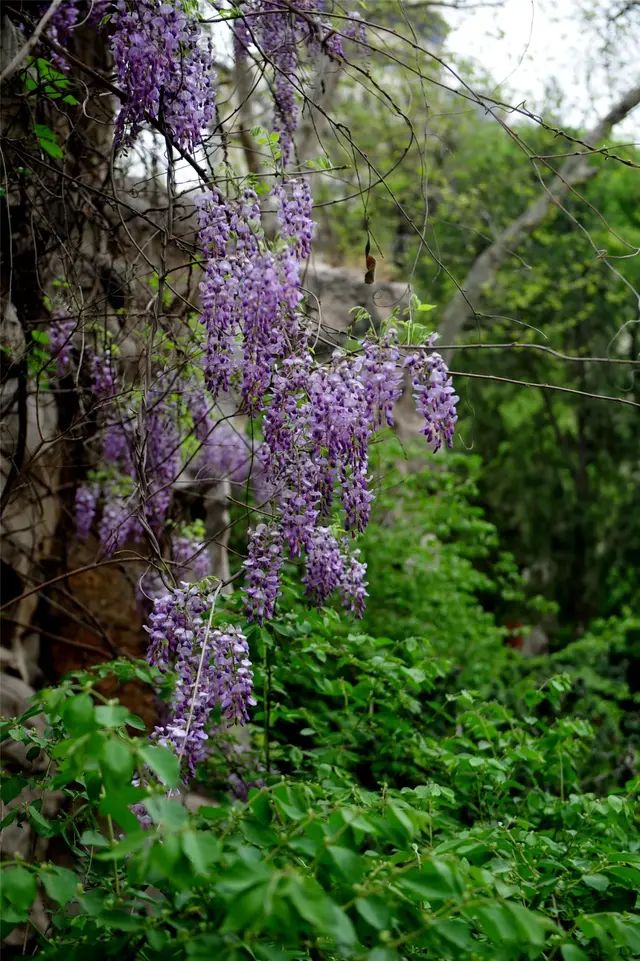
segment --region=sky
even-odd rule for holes
[[[631,45],[638,37],[629,33],[617,43],[610,68],[606,69],[597,48],[603,33],[601,20],[598,16],[588,24],[581,13],[585,6],[584,0],[505,0],[500,8],[479,7],[470,11],[442,10],[452,29],[446,44],[452,55],[476,60],[510,91],[510,102],[518,103],[526,99],[528,108],[536,110],[541,107],[550,82],[563,93],[564,99],[561,115],[570,123],[592,126],[596,118],[605,113],[622,91],[640,82],[640,70],[636,48],[634,65]],[[640,108],[615,130],[616,140],[640,140]],[[595,0],[595,8],[603,15],[608,0]]]
[[[610,66],[606,67],[598,50],[598,41],[603,37],[602,18],[608,0],[596,0],[596,10],[601,13],[589,22],[581,15],[586,3],[572,0],[505,0],[501,7],[480,7],[468,11],[444,10],[445,17],[452,29],[446,44],[453,55],[478,61],[510,93],[510,102],[519,103],[526,99],[528,108],[536,110],[545,102],[551,84],[563,97],[562,115],[569,123],[590,125],[613,104],[623,90],[640,82],[640,71],[636,48],[635,59],[630,46],[637,38],[629,33],[616,42]],[[616,140],[640,141],[640,110],[636,109],[623,124],[616,128]]]

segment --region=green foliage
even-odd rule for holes
[[[41,57],[35,58],[29,57],[28,65],[24,75],[24,82],[26,90],[32,95],[51,100],[61,99],[63,103],[73,106],[79,105],[79,101],[68,91],[74,87],[74,81],[58,70],[48,61]],[[44,139],[54,140],[56,139],[46,135]],[[62,152],[58,154],[51,154],[51,156],[62,156]],[[38,131],[38,125],[36,125],[36,134]]]
[[[75,857],[73,870],[52,865],[6,862],[2,870],[4,931],[26,919],[39,885],[50,902],[54,935],[41,943],[41,957],[271,957],[466,958],[636,957],[640,952],[639,929],[632,912],[640,877],[640,840],[627,790],[601,798],[579,792],[579,769],[592,733],[589,723],[562,715],[561,704],[571,682],[562,674],[528,690],[524,715],[464,691],[442,698],[438,683],[452,668],[416,642],[405,658],[385,645],[347,634],[329,658],[332,628],[345,629],[331,614],[306,624],[291,612],[282,623],[280,650],[305,649],[307,659],[291,665],[314,678],[319,697],[332,711],[289,695],[290,711],[271,711],[275,732],[293,720],[315,726],[300,733],[309,743],[296,774],[267,774],[265,786],[251,791],[245,805],[222,799],[193,813],[164,791],[176,782],[175,758],[128,735],[126,725],[138,727],[138,720],[117,704],[95,704],[89,675],[42,694],[38,706],[12,726],[10,736],[46,749],[58,768],[48,786],[62,788],[75,803],[55,821],[31,820],[37,833],[65,838]],[[348,744],[366,746],[367,732],[357,732],[358,720],[375,733],[378,742],[413,743],[414,784],[390,766],[383,786],[369,789],[351,778],[359,760]],[[425,698],[418,712],[407,702],[395,710],[413,716],[416,733],[388,726],[401,677],[415,699]],[[338,692],[330,683],[351,649],[350,666],[360,662],[359,673]],[[145,763],[164,780],[145,788],[131,787],[131,773]],[[35,736],[28,720],[42,706],[49,724],[43,739]],[[143,802],[153,826],[142,831],[128,805]],[[121,677],[132,676],[145,669],[117,664]],[[323,650],[324,680],[312,666]],[[16,791],[10,780],[3,782],[5,798]],[[330,729],[340,727],[344,750]],[[424,673],[410,663],[432,664]],[[269,696],[281,697],[276,684]]]
[[[363,626],[332,610],[308,610],[293,569],[286,579],[280,614],[267,628],[250,627],[257,701],[241,778],[259,785],[248,790],[246,802],[230,801],[228,756],[218,749],[228,734],[213,729],[211,754],[198,773],[206,796],[197,810],[183,804],[176,757],[144,738],[140,719],[98,693],[97,683],[108,676],[158,685],[161,679],[145,665],[121,660],[75,676],[39,694],[25,717],[3,722],[0,737],[22,741],[33,758],[44,753],[52,763],[42,774],[7,773],[1,783],[8,821],[28,822],[37,834],[69,846],[74,866],[8,860],[2,867],[3,931],[25,921],[39,890],[53,921],[37,947],[42,958],[90,958],[358,959],[394,961],[405,958],[573,961],[640,957],[640,930],[634,913],[640,879],[640,838],[635,801],[640,779],[616,760],[624,744],[622,706],[632,698],[621,673],[639,624],[632,619],[604,622],[559,654],[528,660],[503,646],[505,632],[479,601],[489,595],[507,606],[522,588],[511,561],[499,553],[495,530],[470,503],[478,464],[451,458],[444,464],[422,459],[395,487],[384,448],[376,466],[389,483],[362,546],[371,564],[372,606]],[[63,791],[67,801],[57,818],[45,818],[38,798],[51,789]],[[232,596],[213,618],[242,622],[240,600]],[[47,724],[43,734],[32,727],[32,718],[43,710]],[[130,806],[145,809],[148,821],[141,824]],[[406,575],[412,557],[416,576]]]
[[[481,313],[468,321],[467,344],[534,344],[577,358],[598,357],[606,362],[574,362],[535,349],[465,350],[454,354],[460,403],[459,448],[481,452],[486,468],[476,479],[487,515],[500,528],[502,541],[526,572],[531,593],[541,593],[558,604],[558,638],[564,643],[596,617],[622,616],[625,607],[638,608],[640,597],[638,551],[640,510],[637,453],[637,409],[552,389],[524,388],[510,380],[638,401],[638,377],[618,360],[638,361],[637,291],[640,285],[639,261],[634,255],[640,244],[638,170],[594,156],[591,176],[509,256],[477,305]],[[385,180],[366,189],[365,161],[345,147],[329,142],[329,157],[334,164],[351,161],[341,204],[334,184],[327,182],[317,196],[328,205],[317,212],[325,247],[336,254],[336,263],[362,261],[365,217],[378,249],[379,271],[411,283],[421,298],[441,306],[428,317],[434,327],[478,256],[541,195],[541,183],[551,182],[551,168],[531,157],[560,158],[576,146],[535,124],[506,119],[513,136],[486,114],[463,108],[445,91],[425,87],[415,68],[433,77],[434,62],[408,62],[401,47],[393,64],[378,56],[371,58],[369,85],[359,77],[343,89],[340,109],[354,141]],[[412,140],[407,118],[415,118],[422,106],[429,119],[426,133]],[[637,166],[638,150],[622,146],[620,154]],[[392,93],[396,110],[374,84]],[[494,87],[475,77],[472,89]],[[499,383],[480,376],[507,378]]]

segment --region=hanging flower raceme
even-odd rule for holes
[[[173,493],[173,489],[181,469],[181,455],[180,448],[182,437],[179,425],[179,400],[174,391],[171,378],[164,372],[158,376],[149,392],[145,402],[144,437],[145,452],[144,479],[146,488],[145,511],[153,530],[161,531],[167,516]]]
[[[230,377],[237,365],[235,346],[236,339],[241,335],[242,353],[242,395],[247,413],[254,414],[261,410],[276,364],[287,356],[290,344],[300,342],[301,327],[297,309],[302,298],[300,286],[300,261],[308,255],[313,226],[310,216],[310,200],[305,186],[294,182],[291,187],[294,197],[289,201],[284,185],[272,194],[279,203],[284,243],[274,252],[268,248],[262,227],[260,210],[255,192],[246,188],[237,202],[226,200],[216,191],[202,195],[197,201],[201,245],[203,249],[205,277],[200,286],[203,311],[201,320],[206,330],[204,370],[206,383],[215,402],[221,391],[229,390]]]
[[[367,593],[366,589],[367,583],[365,579],[366,575],[366,564],[359,560],[360,550],[355,550],[350,556],[342,578],[341,585],[343,596],[343,604],[353,614],[357,617],[362,617],[365,610]]]
[[[280,593],[280,583],[279,574],[283,559],[282,537],[277,527],[259,524],[251,535],[247,558],[243,564],[246,574],[246,583],[243,589],[248,620],[255,620],[259,625],[273,617],[277,598]]]
[[[97,511],[97,504],[100,494],[100,485],[96,482],[87,482],[80,485],[76,490],[75,503],[75,514],[76,530],[78,538],[82,540],[87,540],[94,519]]]
[[[428,353],[424,350],[407,356],[404,366],[410,371],[417,411],[424,416],[426,422],[420,432],[424,434],[428,442],[433,445],[434,452],[441,448],[443,441],[448,447],[453,447],[453,437],[457,418],[456,405],[459,399],[455,392],[448,368],[441,355],[436,352]]]
[[[149,662],[164,673],[172,669],[176,676],[176,683],[169,709],[169,719],[151,735],[159,743],[172,749],[183,761],[189,774],[194,775],[196,765],[204,756],[207,737],[206,726],[215,707],[219,708],[228,725],[243,724],[248,720],[250,707],[255,704],[252,694],[253,676],[246,638],[239,629],[230,626],[224,630],[212,630],[207,612],[216,599],[197,588],[184,585],[155,600],[149,628],[150,642],[147,654]]]
[[[98,536],[101,552],[107,556],[111,556],[124,545],[128,539],[140,540],[141,530],[137,517],[137,503],[134,490],[129,478],[119,477],[108,481],[103,491],[104,501],[101,519],[98,526]]]
[[[97,400],[103,401],[113,397],[116,390],[116,377],[114,361],[111,350],[107,349],[102,353],[92,353],[91,358],[91,389]]]
[[[367,402],[368,414],[375,427],[382,426],[385,421],[389,426],[394,427],[393,408],[402,395],[403,375],[399,349],[394,342],[396,330],[390,330],[380,343],[365,341],[362,355],[356,362],[356,370],[365,388]]]
[[[192,152],[202,141],[207,128],[215,114],[215,73],[210,50],[203,49],[200,27],[196,17],[186,13],[182,0],[117,0],[112,17],[113,34],[111,43],[117,83],[125,95],[116,123],[116,144],[132,144],[147,118],[159,121],[177,146]]]
[[[111,0],[92,0],[88,3],[86,12],[79,9],[79,0],[62,0],[48,23],[45,34],[46,38],[64,47],[68,46],[70,40],[77,26],[86,23],[91,26],[99,26],[111,6]],[[64,56],[44,45],[43,55],[49,59],[56,68],[64,72],[68,71],[68,65]],[[47,2],[41,5],[43,15],[51,4]]]
[[[361,352],[346,354],[338,350],[324,367],[315,366],[309,352],[285,360],[273,374],[264,422],[264,442],[259,452],[261,490],[271,494],[275,510],[271,526],[259,525],[252,539],[245,567],[247,573],[246,606],[249,617],[262,621],[272,616],[279,589],[279,574],[285,547],[291,557],[306,554],[305,589],[311,600],[321,605],[339,586],[345,605],[355,616],[362,616],[366,597],[366,567],[356,550],[350,554],[328,527],[334,491],[338,490],[343,511],[342,528],[354,536],[366,528],[374,495],[369,486],[369,445],[376,429],[385,423],[393,425],[393,407],[402,394],[403,368],[394,330],[390,330],[380,341],[365,341]],[[411,372],[418,409],[427,419],[423,432],[437,450],[443,440],[451,446],[456,419],[456,396],[445,364],[439,354],[424,348],[409,355],[403,366]],[[429,349],[436,338],[429,338]]]
[[[314,223],[311,218],[312,210],[312,197],[309,183],[303,180],[294,180],[284,184],[275,185],[270,195],[279,202],[278,220],[282,237],[289,241],[299,259],[307,259],[310,255],[313,235]]]
[[[72,336],[79,322],[65,309],[59,308],[52,311],[50,325],[48,333],[48,349],[51,357],[57,361],[56,368],[57,376],[62,378],[68,371],[71,364]]]
[[[288,161],[299,120],[299,105],[296,93],[299,86],[298,78],[301,52],[305,50],[314,55],[322,53],[334,60],[342,60],[344,56],[341,37],[325,14],[323,3],[316,0],[296,0],[294,8],[275,0],[242,0],[238,5],[240,15],[234,21],[234,49],[237,60],[246,57],[249,47],[256,47],[273,69],[274,129],[280,133],[280,144],[284,164]],[[362,35],[362,23],[358,22],[358,38]]]

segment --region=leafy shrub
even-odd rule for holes
[[[633,766],[618,763],[635,723],[622,712],[635,704],[627,676],[638,627],[635,619],[604,622],[563,651],[529,661],[504,646],[505,631],[481,602],[493,596],[496,610],[523,596],[512,562],[498,553],[495,531],[469,503],[474,481],[454,458],[447,470],[417,469],[393,495],[394,527],[385,526],[386,494],[380,495],[377,518],[363,544],[371,569],[371,606],[362,626],[332,609],[309,610],[291,568],[285,579],[279,615],[269,626],[249,628],[257,702],[246,738],[236,743],[213,717],[209,756],[199,769],[201,795],[184,797],[175,755],[148,742],[141,721],[116,702],[104,700],[96,685],[109,673],[158,686],[160,677],[146,665],[119,661],[67,678],[57,688],[41,691],[24,718],[2,722],[1,736],[23,742],[30,758],[45,756],[36,773],[5,773],[1,797],[11,808],[3,823],[25,823],[72,860],[29,864],[17,858],[2,863],[3,934],[25,921],[39,891],[51,912],[51,926],[38,937],[38,953],[47,958],[233,959],[284,961],[344,958],[397,961],[402,958],[576,961],[640,956],[640,927],[634,912],[640,880],[640,835],[634,801],[640,783]],[[58,817],[46,818],[39,798],[49,791],[63,792],[65,802]],[[242,621],[241,600],[232,595],[211,622]],[[47,721],[44,731],[31,725],[40,711]]]
[[[384,642],[348,633],[335,614],[315,615],[315,622],[290,612],[281,621],[278,644],[272,643],[271,729],[275,746],[269,764],[287,768],[289,773],[263,772],[264,787],[251,789],[246,803],[230,802],[228,794],[192,813],[175,795],[179,771],[174,755],[127,732],[141,722],[117,703],[96,703],[91,695],[97,676],[80,675],[41,695],[28,716],[4,725],[4,734],[46,751],[57,769],[47,777],[19,775],[2,782],[5,801],[27,785],[64,790],[70,803],[56,820],[45,820],[35,803],[8,816],[27,819],[38,834],[65,839],[75,859],[74,870],[48,864],[4,863],[3,868],[3,916],[5,928],[25,920],[39,885],[53,904],[52,927],[41,943],[42,957],[285,958],[364,957],[384,961],[411,955],[427,958],[588,958],[636,956],[640,951],[640,930],[632,912],[640,879],[640,838],[629,797],[637,782],[604,798],[580,792],[580,773],[593,733],[590,723],[558,712],[571,684],[563,674],[527,691],[524,716],[466,690],[442,697],[439,681],[450,676],[451,666],[421,641],[406,645],[406,654]],[[281,708],[277,664],[285,651],[296,679]],[[103,667],[124,676],[150,677],[143,667],[120,664]],[[42,708],[48,723],[44,736],[35,734],[28,721]],[[129,807],[143,803],[152,825],[143,830]],[[132,775],[138,768],[147,787],[132,787]],[[357,777],[365,766],[370,788]],[[296,751],[296,739],[309,745]]]

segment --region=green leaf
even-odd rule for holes
[[[100,705],[95,708],[95,714],[97,722],[102,726],[107,727],[114,728],[122,726],[126,723],[129,716],[129,711],[121,705],[117,704],[111,704],[107,705]]]
[[[34,130],[39,140],[51,141],[55,142],[57,139],[55,132],[45,125],[41,124],[34,124]]]
[[[55,866],[51,870],[41,872],[40,877],[42,883],[48,896],[62,906],[65,906],[78,892],[79,879],[74,872],[63,867]]]
[[[20,808],[16,807],[10,811],[5,817],[0,820],[0,831],[1,831],[15,820],[16,820],[20,812]]]
[[[157,838],[152,845],[149,856],[149,863],[153,871],[158,872],[161,876],[172,880],[176,880],[179,863],[182,859],[181,839],[178,834],[170,834],[164,833],[162,838]]]
[[[520,934],[514,918],[504,905],[488,905],[479,907],[474,912],[478,919],[481,929],[488,938],[495,943],[499,944],[504,941],[514,942],[519,940]]]
[[[122,784],[115,787],[109,786],[106,795],[100,798],[99,809],[100,814],[112,816],[117,823],[124,831],[134,832],[139,828],[139,823],[135,815],[130,809],[130,805],[144,801],[147,805],[147,790]]]
[[[588,955],[577,946],[577,945],[569,943],[561,946],[561,952],[563,961],[588,961]]]
[[[54,827],[37,809],[34,805],[29,805],[28,810],[30,824],[34,831],[41,837],[48,838],[54,836],[56,832]]]
[[[188,813],[184,806],[176,801],[162,797],[154,796],[145,800],[145,805],[150,816],[156,824],[160,824],[171,829],[181,829],[188,819]]]
[[[134,767],[134,760],[130,749],[123,741],[115,737],[106,741],[102,753],[102,763],[107,772],[115,778],[121,781],[129,782],[132,778]]]
[[[372,927],[378,930],[383,930],[387,928],[390,920],[390,912],[382,898],[375,896],[370,896],[366,898],[357,898],[355,902],[356,909],[363,919]]]
[[[583,875],[581,879],[585,884],[594,889],[601,892],[606,890],[609,885],[609,879],[604,875],[596,873],[588,875]]]
[[[80,837],[79,842],[80,843],[87,846],[100,847],[108,847],[110,842],[102,835],[98,832],[93,830],[85,830]]]
[[[362,876],[363,872],[363,866],[362,859],[350,849],[331,844],[328,849],[328,853],[332,857],[341,873],[349,883],[358,882]]]
[[[28,783],[27,779],[19,775],[4,779],[0,783],[0,800],[5,804],[9,803],[17,797]]]
[[[55,159],[61,159],[64,155],[63,151],[57,143],[47,140],[40,140],[39,143],[41,148],[50,156]]]
[[[186,831],[182,836],[182,848],[185,855],[191,863],[197,873],[204,875],[208,874],[211,866],[220,857],[220,844],[212,833],[201,831]]]
[[[292,877],[288,892],[294,906],[303,919],[309,922],[321,933],[326,935],[331,934],[334,922],[333,909],[335,905],[322,889],[315,879],[308,877]]]
[[[258,861],[250,865],[238,862],[222,873],[218,886],[223,896],[233,897],[255,885],[271,880],[272,870],[268,865]]]
[[[354,943],[356,939],[355,931],[351,922],[345,913],[324,891],[315,879],[308,877],[298,877],[290,879],[289,896],[294,906],[302,918],[311,924],[320,934],[331,937],[340,944],[349,945]]]
[[[71,697],[63,706],[61,712],[62,719],[67,730],[74,735],[80,734],[91,730],[95,728],[94,704],[90,696],[86,694],[82,694]]]
[[[264,912],[267,895],[269,891],[269,883],[262,883],[253,887],[230,902],[225,920],[221,931],[239,931],[248,927]]]
[[[471,935],[470,925],[466,922],[458,919],[439,921],[434,930],[442,937],[464,951],[474,952],[475,944]]]
[[[461,893],[461,886],[450,865],[443,861],[434,859],[423,862],[421,867],[408,872],[398,881],[398,886],[404,891],[419,895],[422,899],[430,901],[444,900],[449,898],[456,897]]]
[[[640,870],[637,868],[625,866],[607,868],[608,874],[614,877],[619,882],[626,882],[625,886],[640,890]]]
[[[507,902],[507,906],[515,918],[516,924],[522,934],[530,943],[538,945],[544,944],[547,936],[546,931],[550,928],[552,929],[556,927],[549,919],[522,906],[513,902]]]
[[[122,841],[117,842],[107,851],[101,851],[95,855],[95,858],[102,861],[118,861],[123,860],[131,854],[140,850],[145,844],[149,837],[148,832],[137,830],[125,836]]]
[[[36,896],[36,882],[34,874],[22,866],[1,870],[0,877],[2,895],[13,905],[21,911],[26,912],[31,908]]]
[[[107,910],[102,912],[100,919],[106,925],[116,930],[131,932],[139,931],[144,925],[144,919],[126,911],[118,910]]]
[[[180,776],[180,770],[178,758],[174,753],[166,748],[157,746],[144,746],[139,749],[139,754],[142,760],[162,781],[166,785],[171,788],[177,787]]]

